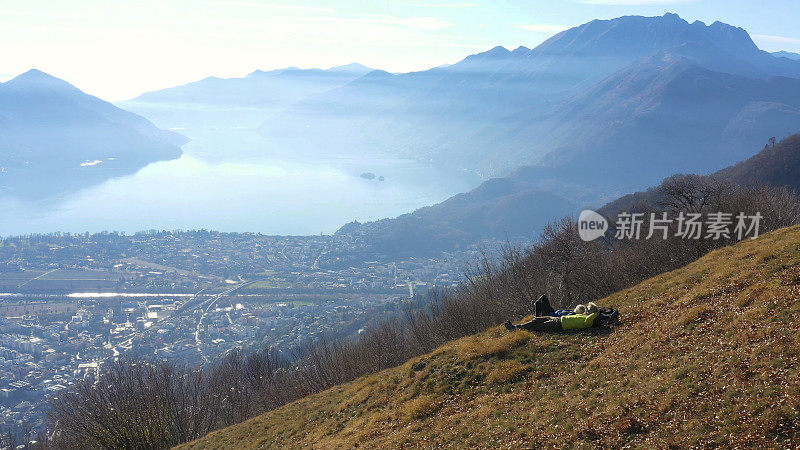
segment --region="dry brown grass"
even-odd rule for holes
[[[431,396],[424,395],[412,399],[402,405],[400,409],[402,417],[407,421],[413,421],[428,417],[436,412],[441,405],[434,400]]]
[[[461,447],[624,447],[654,448],[681,447],[797,447],[800,441],[800,227],[792,227],[713,253],[686,267],[667,273],[615,294],[598,303],[619,307],[624,322],[611,333],[532,334],[522,331],[509,333],[498,327],[481,334],[457,340],[408,363],[305,398],[235,426],[220,430],[183,448],[277,448],[294,447],[335,448],[361,446],[370,448],[452,446]]]
[[[495,368],[490,372],[487,378],[487,382],[492,385],[505,384],[519,378],[523,374],[529,369],[517,360],[512,360],[510,361],[505,361],[495,364]]]

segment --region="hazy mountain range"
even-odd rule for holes
[[[311,149],[317,152],[382,153],[414,158],[425,162],[476,171],[491,180],[474,191],[399,219],[407,228],[424,227],[414,221],[440,223],[437,236],[515,235],[578,206],[601,204],[622,194],[653,185],[673,173],[710,173],[750,157],[768,139],[800,131],[800,59],[788,52],[769,53],[758,49],[745,30],[722,23],[690,23],[671,13],[660,17],[628,16],[610,20],[596,20],[557,34],[535,48],[520,47],[512,51],[499,46],[456,63],[420,72],[393,74],[355,64],[325,70],[289,68],[267,72],[256,71],[242,78],[207,78],[187,85],[151,92],[120,105],[165,126],[256,127],[273,145],[290,153]],[[0,128],[29,131],[3,133],[0,144],[18,149],[5,155],[4,168],[20,172],[37,155],[55,170],[101,161],[90,168],[128,170],[151,161],[178,156],[177,141],[141,118],[81,93],[73,87],[34,71],[0,86]],[[31,131],[48,123],[65,124],[34,138]],[[6,111],[28,104],[28,115]],[[14,100],[14,95],[33,96],[27,101]],[[48,118],[37,117],[35,111],[47,111]]]
[[[66,82],[36,70],[31,70],[5,83],[0,83],[0,185],[5,193],[20,197],[37,198],[90,185],[111,177],[132,173],[152,162],[176,158],[182,154],[179,146],[187,141],[183,136],[157,128],[147,120],[83,92]]]
[[[452,66],[407,74],[391,74],[377,70],[337,89],[305,99],[265,122],[260,131],[269,138],[291,137],[294,145],[358,148],[364,151],[385,151],[422,160],[476,170],[487,176],[505,175],[525,165],[542,168],[540,184],[545,187],[567,182],[578,188],[568,195],[578,199],[587,194],[595,199],[645,185],[677,171],[713,171],[749,156],[753,147],[771,136],[784,136],[797,129],[800,62],[774,56],[757,48],[745,30],[717,22],[708,26],[700,22],[689,23],[670,13],[662,17],[623,17],[611,20],[596,20],[558,34],[532,50],[521,46],[512,52],[501,47],[469,57]],[[652,158],[655,164],[641,164]]]
[[[140,102],[167,102],[190,103],[203,105],[240,106],[247,105],[264,106],[272,108],[288,105],[316,93],[327,91],[354,80],[374,70],[356,63],[340,66],[325,70],[321,69],[301,69],[294,67],[270,71],[257,70],[242,78],[229,78],[209,77],[202,80],[184,85],[146,93],[132,100]]]
[[[167,127],[190,128],[196,127],[231,128],[255,128],[269,117],[297,102],[312,96],[343,86],[374,70],[355,63],[328,69],[303,69],[292,67],[269,71],[257,70],[244,77],[238,78],[209,77],[189,84],[146,93],[127,101],[119,103],[121,107],[137,112]]]
[[[773,55],[777,57],[782,57],[787,58],[793,60],[800,60],[800,54],[791,52],[783,51],[778,51],[776,52],[772,52]]]
[[[675,43],[674,39],[648,32],[670,24],[675,27],[668,35],[691,36],[695,40],[645,56],[553,106],[547,113],[536,113],[540,106],[533,101],[530,108],[471,137],[481,142],[489,162],[515,155],[524,159],[543,147],[537,162],[517,168],[509,176],[489,181],[476,190],[398,218],[362,224],[350,223],[339,232],[363,235],[380,252],[412,248],[418,235],[435,237],[415,250],[446,249],[482,238],[534,237],[543,222],[574,212],[581,206],[599,207],[604,201],[658,182],[675,173],[712,173],[728,165],[718,175],[742,184],[772,184],[800,188],[800,155],[796,135],[753,156],[773,136],[780,138],[800,130],[800,80],[796,75],[797,64],[782,54],[776,57],[757,49],[744,30],[717,23],[710,26],[690,24],[670,15],[660,18],[622,18],[610,21],[596,21],[558,35],[542,46],[552,49],[560,40],[581,48],[608,48],[603,42],[626,26],[625,37],[639,28],[638,36],[651,36],[650,43]],[[469,213],[483,207],[491,222],[487,224]],[[562,198],[559,204],[541,195],[547,190]],[[532,192],[538,193],[522,202],[511,201]],[[647,39],[633,39],[638,50]],[[696,39],[696,33],[707,33],[707,40]],[[504,190],[486,189],[491,185],[508,187]],[[493,55],[514,55],[494,49]],[[592,28],[591,39],[580,41]],[[642,23],[653,25],[640,30]],[[508,142],[510,135],[517,143]]]
[[[597,203],[649,185],[677,172],[711,172],[747,158],[771,136],[783,137],[800,129],[800,63],[787,52],[772,54],[758,49],[745,30],[719,22],[708,25],[698,21],[690,23],[671,13],[660,17],[627,16],[609,20],[595,20],[557,34],[535,48],[520,47],[512,51],[499,47],[468,57],[455,64],[420,72],[393,74],[360,66],[308,71],[292,69],[255,73],[240,79],[209,78],[189,85],[146,94],[123,105],[143,113],[177,102],[187,105],[233,105],[248,112],[236,120],[252,125],[255,117],[264,117],[258,130],[278,148],[300,151],[387,153],[478,172],[485,177],[512,176],[516,183],[551,192],[578,204]],[[216,117],[217,124],[231,119],[230,110]]]
[[[787,53],[771,54],[758,49],[745,30],[718,22],[708,25],[701,22],[690,23],[671,13],[661,17],[628,16],[610,20],[596,20],[560,33],[535,48],[520,47],[512,51],[499,47],[471,56],[455,64],[414,73],[392,74],[378,69],[359,76],[327,78],[326,72],[279,71],[262,74],[271,84],[294,77],[327,80],[316,86],[316,92],[294,102],[281,100],[258,129],[279,148],[331,152],[382,152],[479,172],[486,177],[511,176],[511,186],[524,185],[526,190],[548,191],[576,204],[596,204],[655,183],[676,172],[712,172],[751,156],[770,136],[782,137],[800,130],[800,64]],[[241,79],[211,80],[142,96],[138,100],[180,101],[207,104],[219,102],[215,95],[256,83],[253,75]],[[254,94],[239,106],[252,105],[259,96]],[[303,90],[287,89],[292,94]]]

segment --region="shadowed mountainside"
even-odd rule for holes
[[[800,193],[800,134],[795,134],[773,144],[768,144],[761,152],[746,160],[707,176],[697,176],[701,178],[713,178],[743,186],[754,187],[765,185],[786,187]],[[613,216],[620,211],[637,211],[657,206],[659,201],[663,201],[662,192],[662,187],[672,179],[669,178],[659,186],[644,191],[626,195],[602,207],[599,212],[608,217]]]
[[[459,194],[433,206],[421,208],[411,213],[394,218],[365,223],[353,222],[342,227],[336,234],[347,234],[364,237],[376,252],[387,255],[422,254],[433,253],[473,244],[484,238],[506,239],[513,240],[534,238],[536,233],[548,222],[554,218],[574,214],[576,206],[562,197],[533,187],[529,183],[508,178],[499,178],[487,181],[468,193]]]
[[[739,184],[752,186],[762,184],[766,184],[778,186],[787,186],[800,192],[800,134],[796,134],[785,139],[774,145],[769,145],[763,150],[754,156],[734,166],[719,171],[716,175],[730,180]]]

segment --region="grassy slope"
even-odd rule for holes
[[[191,448],[312,446],[317,448],[348,447],[360,444],[370,447],[427,446],[562,446],[567,442],[579,447],[616,446],[666,447],[671,445],[782,446],[800,441],[800,227],[792,227],[708,255],[697,262],[618,293],[598,303],[620,307],[624,323],[611,333],[538,335],[522,331],[510,333],[497,328],[447,344],[431,354],[416,358],[401,366],[314,395],[186,445]]]

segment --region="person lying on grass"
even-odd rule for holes
[[[583,314],[585,313],[585,306],[581,305],[577,305],[575,309],[561,309],[557,310],[552,307],[547,296],[542,294],[533,304],[534,315],[537,317],[542,317],[546,316],[551,317],[558,317],[567,315],[571,315],[576,313]]]
[[[572,313],[558,316],[546,316],[535,317],[529,321],[519,325],[515,325],[510,321],[505,322],[506,329],[513,330],[523,329],[531,331],[558,332],[556,331],[586,329],[600,324],[599,315],[599,307],[595,304],[591,302],[585,306],[579,304]],[[542,297],[547,301],[546,295]],[[539,309],[535,310],[538,314]]]

